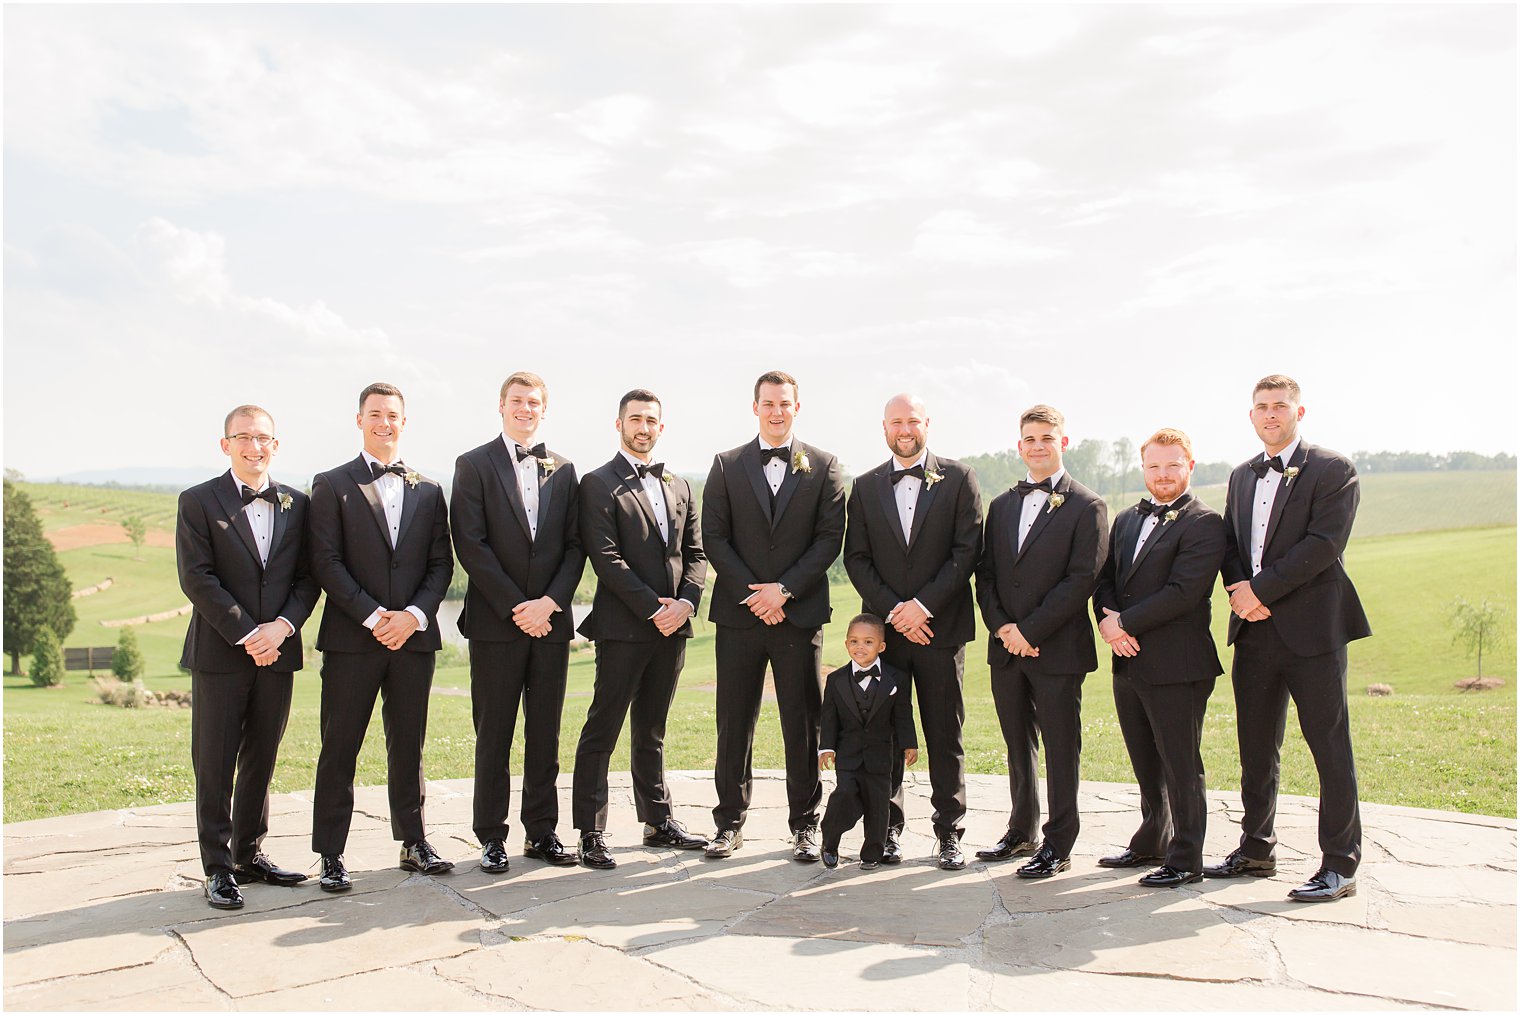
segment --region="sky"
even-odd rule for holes
[[[1052,6],[7,6],[4,15],[4,464],[36,479],[100,468],[222,469],[221,417],[239,402],[267,406],[283,442],[274,475],[299,484],[358,453],[357,391],[375,379],[399,384],[408,399],[403,458],[447,482],[456,456],[499,433],[498,384],[514,369],[538,371],[550,390],[543,439],[586,471],[614,454],[617,398],[642,386],[662,397],[667,428],[655,456],[699,476],[716,452],[753,438],[752,383],[762,370],[789,370],[801,383],[797,434],[859,473],[885,459],[881,405],[905,388],[926,399],[932,449],[952,458],[1012,447],[1020,409],[1044,401],[1064,411],[1072,439],[1140,440],[1163,424],[1190,432],[1200,461],[1239,461],[1258,448],[1246,416],[1255,379],[1287,372],[1304,386],[1305,438],[1341,450],[1516,451],[1516,11],[1513,5],[1064,5]]]

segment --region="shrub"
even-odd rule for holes
[[[137,642],[135,633],[131,627],[124,627],[122,631],[116,648],[112,655],[111,666],[112,671],[119,680],[128,683],[141,680],[145,671],[145,662]]]
[[[30,675],[31,680],[36,686],[47,687],[58,686],[63,682],[64,674],[63,653],[57,637],[51,628],[44,626],[35,637],[34,652]]]

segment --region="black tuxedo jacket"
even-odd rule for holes
[[[795,439],[791,450],[806,454],[810,468],[806,473],[790,465],[772,506],[769,486],[762,469],[758,440],[753,438],[743,446],[716,455],[704,489],[702,529],[703,541],[717,574],[708,619],[729,627],[751,627],[761,623],[741,601],[752,594],[751,584],[780,582],[795,596],[785,606],[786,621],[804,629],[820,627],[831,618],[826,571],[839,554],[845,527],[845,493],[836,456]]]
[[[177,562],[180,584],[193,607],[180,664],[185,668],[208,672],[230,672],[251,664],[251,657],[236,643],[251,634],[257,626],[284,616],[297,631],[281,645],[279,658],[268,667],[275,671],[295,671],[304,665],[300,630],[321,594],[316,579],[311,575],[306,531],[310,500],[303,491],[271,482],[279,493],[289,497],[288,508],[272,505],[274,521],[267,565],[261,565],[253,532],[245,513],[235,477],[229,472],[180,493],[176,525]]]
[[[1038,657],[1020,658],[1019,662],[1035,673],[1070,674],[1091,672],[1098,665],[1094,637],[1086,608],[1108,549],[1107,507],[1101,498],[1063,472],[1054,492],[1065,498],[1059,509],[1048,504],[1037,517],[1020,552],[1017,548],[1022,499],[1014,487],[992,500],[986,518],[982,558],[977,570],[976,593],[989,635],[989,664],[1006,664],[1012,658],[994,633],[1006,623],[1016,623],[1024,637],[1041,652]]]
[[[920,485],[909,543],[903,537],[891,477],[896,462],[892,459],[856,479],[849,496],[844,551],[845,566],[866,610],[884,619],[896,604],[917,598],[932,615],[933,646],[957,647],[971,641],[975,636],[971,578],[982,546],[980,489],[973,470],[952,459],[936,458],[931,452],[925,456],[925,472],[937,472],[943,479]]]
[[[661,608],[660,597],[684,599],[699,607],[706,575],[706,560],[696,507],[687,481],[671,472],[664,473],[664,495],[669,539],[662,539],[652,506],[633,467],[621,453],[586,476],[579,487],[579,534],[598,580],[591,612],[579,627],[580,633],[593,640],[654,641],[663,637],[649,620]],[[673,635],[688,638],[693,632],[689,621]]]
[[[1168,522],[1164,513],[1136,558],[1135,548],[1145,517],[1133,508],[1122,511],[1114,522],[1107,556],[1093,599],[1095,619],[1102,623],[1105,608],[1119,611],[1121,627],[1140,642],[1141,652],[1135,657],[1113,656],[1113,671],[1151,684],[1185,683],[1216,677],[1223,672],[1210,630],[1211,592],[1227,546],[1223,518],[1190,493],[1179,504],[1174,505],[1178,517]]]
[[[578,481],[573,464],[551,450],[545,454],[557,464],[549,473],[539,464],[538,531],[531,536],[512,454],[499,436],[457,458],[450,504],[450,521],[455,552],[469,579],[458,627],[469,640],[508,642],[528,637],[514,622],[512,610],[523,602],[549,596],[561,609],[551,617],[546,642],[568,642],[573,635],[572,600],[586,561],[578,530]]]
[[[398,610],[415,605],[428,619],[428,630],[415,632],[402,647],[407,651],[436,651],[442,646],[436,613],[449,587],[453,566],[445,499],[438,482],[423,477],[415,486],[403,481],[403,504],[396,549],[391,548],[384,510],[369,467],[362,456],[313,478],[310,531],[313,573],[329,597],[318,632],[318,650],[348,652],[388,651],[362,623],[377,609]]]
[[[835,767],[845,771],[864,770],[889,777],[897,752],[917,746],[906,675],[877,658],[882,671],[880,684],[871,700],[869,711],[863,714],[855,697],[852,665],[848,664],[830,673],[826,678],[820,722],[819,749],[835,751]]]
[[[1237,467],[1230,476],[1224,516],[1228,545],[1221,572],[1226,586],[1249,578],[1253,592],[1273,612],[1269,620],[1292,651],[1303,656],[1322,655],[1371,634],[1369,623],[1344,566],[1343,553],[1351,533],[1360,496],[1356,471],[1350,460],[1333,451],[1301,441],[1287,467],[1300,469],[1295,478],[1282,477],[1270,512],[1260,574],[1251,577],[1251,531],[1256,477],[1250,465],[1260,454]],[[1244,621],[1231,613],[1227,640],[1233,643]]]

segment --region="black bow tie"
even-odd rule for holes
[[[527,458],[531,457],[539,459],[546,457],[546,451],[544,443],[540,443],[530,448],[526,448],[518,445],[515,450],[517,462],[520,462]]]
[[[654,463],[649,465],[639,464],[635,465],[639,480],[642,480],[651,474],[658,478],[663,479],[663,463]]]
[[[1160,516],[1169,507],[1147,499],[1142,499],[1135,505],[1135,509],[1142,517],[1153,514]]]
[[[782,446],[784,447],[767,447],[761,448],[760,452],[763,464],[767,464],[770,460],[779,458],[785,461],[790,452],[790,447]]]
[[[857,682],[862,679],[868,677],[874,679],[880,677],[880,670],[879,666],[874,665],[868,668],[855,671],[854,677]]]
[[[388,473],[394,474],[400,476],[405,476],[408,470],[400,461],[387,466],[382,465],[375,461],[369,463],[373,478],[378,479],[382,476]]]
[[[899,481],[908,476],[912,476],[917,478],[922,481],[924,477],[924,469],[921,463],[908,468],[893,471],[891,475],[891,482],[893,486],[897,485]]]
[[[248,505],[258,498],[273,504],[278,502],[278,492],[274,485],[270,484],[262,491],[257,493],[247,486],[241,486],[241,497],[243,505]]]
[[[1250,467],[1258,479],[1264,478],[1269,469],[1280,473],[1284,472],[1285,466],[1280,456],[1250,462]]]
[[[1016,487],[1017,491],[1021,497],[1026,497],[1031,493],[1038,490],[1044,491],[1050,493],[1052,489],[1050,478],[1048,477],[1036,483],[1032,483],[1027,481],[1019,481]]]

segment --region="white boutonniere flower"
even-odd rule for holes
[[[668,485],[673,483],[674,475],[668,471],[666,472],[662,472],[661,477],[662,482]]]
[[[289,494],[282,491],[278,495],[278,507],[281,512],[288,510],[293,504],[293,497]]]
[[[545,457],[536,459],[545,477],[550,476],[558,467],[559,463],[552,457]]]
[[[927,487],[931,487],[936,483],[941,481],[944,477],[942,473],[933,469],[926,469],[924,475],[924,481]]]
[[[415,470],[410,470],[403,477],[408,486],[415,489],[419,485],[423,478],[421,474]]]
[[[808,456],[805,451],[798,450],[793,453],[792,460],[792,471],[794,474],[799,472],[807,474],[812,472],[812,468]]]
[[[1164,524],[1175,521],[1179,516],[1179,511],[1174,508],[1165,513],[1162,519],[1162,524]]]
[[[1065,502],[1066,498],[1064,494],[1058,493],[1052,493],[1049,497],[1047,509],[1047,513],[1053,512],[1061,507]]]
[[[1298,476],[1301,470],[1296,466],[1287,466],[1283,472],[1285,486]]]

